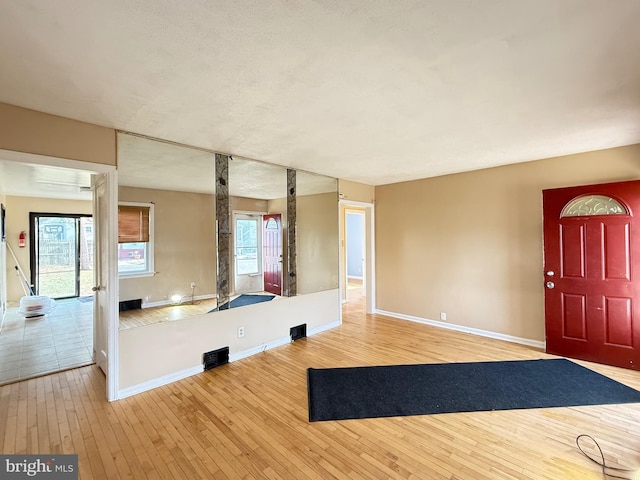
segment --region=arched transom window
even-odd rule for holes
[[[566,204],[561,213],[561,218],[566,217],[601,215],[626,215],[629,213],[626,207],[616,200],[610,197],[602,195],[586,195],[575,198]]]
[[[276,229],[278,228],[277,223],[273,218],[269,218],[266,225],[266,229]]]

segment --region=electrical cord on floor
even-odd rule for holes
[[[617,478],[629,480],[634,480],[640,478],[640,477],[636,475],[637,470],[626,469],[607,466],[604,454],[598,442],[592,437],[586,434],[582,434],[576,437],[576,444],[581,453],[590,460],[600,466],[604,477]],[[598,450],[600,455],[600,459],[595,458],[585,452],[580,444],[580,439],[586,438],[591,440],[594,443]],[[619,473],[625,473],[630,474],[627,476],[622,476],[607,472],[607,470]]]
[[[197,287],[198,286],[193,286],[192,288],[190,305],[197,305],[201,303],[201,300],[195,301],[194,302],[195,290]]]

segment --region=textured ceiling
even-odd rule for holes
[[[123,0],[0,0],[0,101],[187,144],[371,184],[381,184],[640,142],[640,27],[640,0],[419,0],[413,1],[329,0],[301,1]]]
[[[0,156],[0,194],[5,195],[84,200],[92,200],[92,195],[90,189],[92,172],[52,166],[9,161],[3,160]]]
[[[213,194],[215,185],[215,163],[214,154],[200,150],[121,133],[118,137],[118,174],[119,184],[126,186]],[[286,168],[272,164],[236,157],[229,162],[229,193],[234,196],[268,200],[287,197]],[[338,192],[335,178],[298,172],[297,179],[298,195],[307,195],[332,192]]]

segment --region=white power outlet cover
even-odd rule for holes
[[[238,328],[238,338],[240,338],[244,337],[245,331],[244,327],[243,326]]]
[[[447,316],[445,312],[441,312],[440,315],[440,320],[445,321],[446,321],[447,317]]]

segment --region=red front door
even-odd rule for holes
[[[282,295],[282,239],[281,214],[263,215],[263,247],[264,269],[264,291],[278,295]]]
[[[547,190],[543,191],[544,239],[544,258],[546,348],[549,353],[627,368],[640,369],[640,319],[635,310],[640,300],[640,235],[640,224],[637,218],[640,213],[640,181],[618,183]]]

